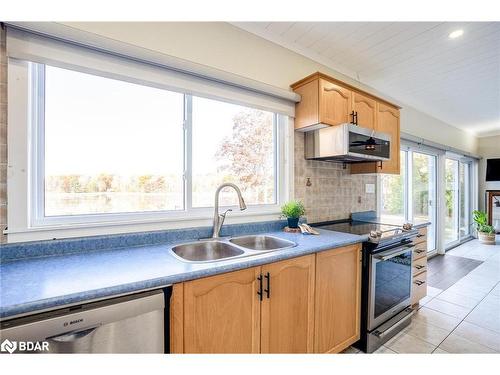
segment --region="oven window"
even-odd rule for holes
[[[397,305],[410,297],[411,287],[411,258],[412,252],[410,250],[402,254],[389,259],[385,261],[377,261],[375,264],[375,280],[374,319],[390,310]]]
[[[352,132],[349,132],[349,152],[366,155],[370,155],[380,157],[384,157],[389,158],[390,154],[390,142],[373,137],[365,135]]]

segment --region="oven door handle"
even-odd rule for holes
[[[380,254],[374,255],[374,259],[375,258],[379,260],[385,261],[394,257],[402,254],[415,247],[414,245],[405,245],[403,249],[399,248],[399,250],[394,251],[384,255]]]
[[[376,336],[380,339],[383,339],[390,334],[399,327],[409,320],[411,320],[413,315],[415,314],[415,311],[411,311],[411,312],[393,325],[385,331],[381,332],[377,330],[373,333]]]

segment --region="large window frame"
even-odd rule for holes
[[[437,165],[439,155],[431,150],[421,147],[414,147],[408,144],[403,143],[400,149],[400,151],[404,156],[401,161],[402,166],[405,168],[405,173],[403,181],[403,219],[407,222],[413,222],[415,218],[413,207],[413,154],[416,153],[436,158],[435,159],[435,165]],[[437,237],[438,227],[437,218],[438,198],[437,193],[439,174],[436,167],[436,169],[431,181],[434,186],[433,191],[434,195],[430,198],[432,209],[430,212],[430,219],[433,229],[434,237],[429,237],[428,246],[428,254],[431,255],[437,252],[438,244]],[[381,212],[382,200],[382,189],[380,189],[379,199],[380,205],[379,212]]]
[[[436,158],[435,185],[434,209],[432,213],[435,231],[434,242],[434,248],[428,247],[428,256],[432,256],[438,254],[443,254],[448,250],[474,237],[471,229],[468,235],[461,237],[452,243],[445,243],[445,216],[446,202],[445,193],[446,189],[445,176],[445,162],[446,158],[455,160],[468,166],[468,180],[467,205],[469,213],[468,218],[468,225],[472,224],[471,211],[478,208],[477,193],[478,173],[477,162],[474,158],[461,155],[438,148],[404,140],[401,143],[400,151],[405,152],[405,156],[401,162],[405,165],[406,171],[404,181],[404,203],[403,201],[404,211],[403,215],[405,220],[412,220],[413,216],[411,199],[412,195],[412,190],[410,173],[412,173],[412,161],[414,152],[432,156]],[[378,213],[380,217],[382,210],[382,185],[381,178],[379,175],[378,204]]]
[[[185,202],[183,210],[118,213],[86,214],[69,216],[44,216],[44,118],[43,107],[44,89],[43,84],[44,64],[12,59],[9,64],[9,81],[17,83],[9,86],[9,97],[16,97],[16,101],[9,101],[9,123],[26,124],[24,128],[9,132],[9,157],[27,174],[16,177],[17,182],[10,183],[9,198],[9,241],[17,241],[82,235],[101,234],[107,228],[106,233],[123,232],[206,225],[213,216],[213,207],[204,207],[200,208],[192,206],[192,118],[190,108],[194,94],[183,91],[185,111],[184,126],[184,196]],[[280,205],[288,199],[293,192],[290,182],[293,178],[293,122],[288,116],[274,112],[274,130],[275,204],[249,205],[246,211],[233,210],[228,222],[243,222],[267,220],[278,217]],[[195,94],[197,96],[255,108],[247,104],[218,97]],[[149,86],[149,82],[137,82],[133,82]],[[13,185],[24,187],[12,189]],[[234,208],[228,206],[222,209]],[[90,228],[101,228],[96,230]]]

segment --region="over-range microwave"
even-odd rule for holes
[[[342,125],[329,126],[305,132],[305,158],[311,160],[316,160],[340,162],[346,162],[348,163],[366,161],[386,161],[390,159],[390,148],[391,138],[390,134],[378,132],[352,124],[347,123]]]

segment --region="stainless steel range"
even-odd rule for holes
[[[403,226],[388,225],[369,222],[347,220],[340,222],[325,222],[312,224],[312,226],[334,231],[368,236],[368,240],[363,243],[361,325],[361,337],[355,346],[368,353],[374,351],[410,323],[413,312],[411,308],[412,256],[413,247],[412,240],[419,232],[415,230],[403,230]]]

